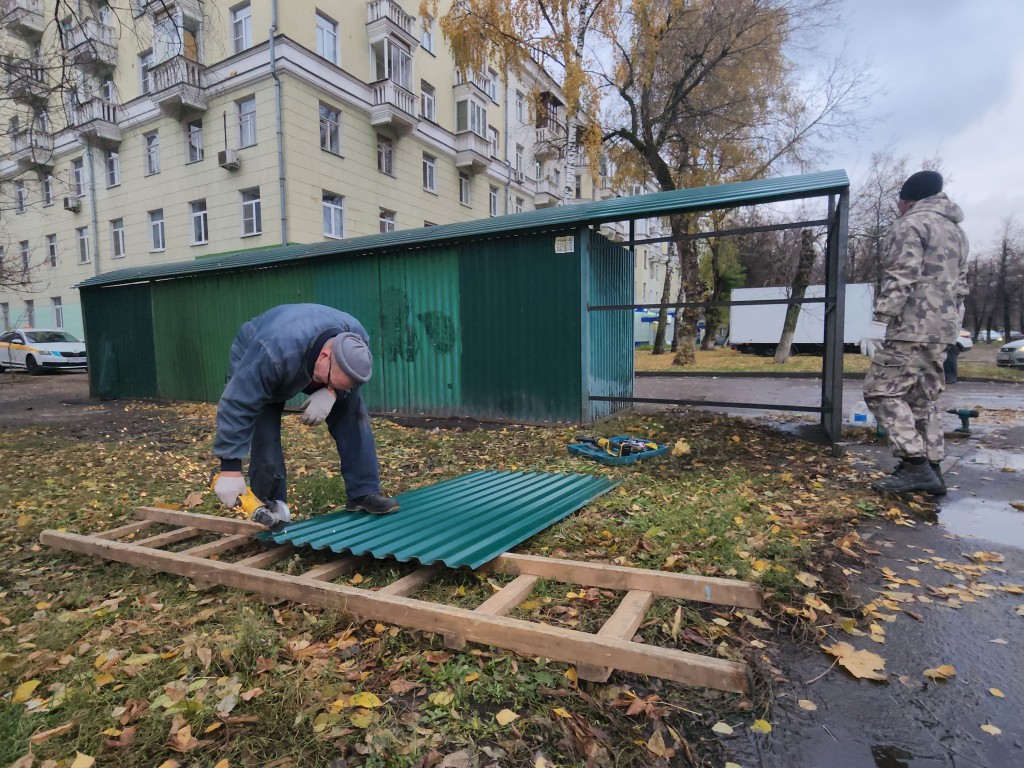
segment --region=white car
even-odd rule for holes
[[[25,369],[30,375],[53,369],[70,370],[85,370],[87,365],[85,344],[67,332],[59,329],[44,329],[25,328],[9,331],[0,336],[0,372],[6,369]]]
[[[1024,338],[1001,346],[997,353],[996,360],[997,366],[1004,367],[1015,367],[1024,368]]]
[[[956,344],[959,354],[962,354],[972,348],[974,343],[970,332],[965,330],[961,329],[956,340]]]

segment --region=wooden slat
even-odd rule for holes
[[[136,545],[157,548],[189,539],[194,538],[205,532],[201,529],[192,527],[183,527],[134,542]]]
[[[628,592],[616,610],[596,634],[600,637],[607,637],[630,641],[643,621],[647,611],[654,602],[655,596],[650,592],[636,590]],[[577,669],[578,678],[586,680],[600,682],[608,681],[614,667],[604,667],[582,664]]]
[[[253,540],[251,536],[244,534],[225,535],[220,539],[184,550],[181,554],[197,557],[208,557],[238,548],[244,546]]]
[[[489,598],[475,609],[474,613],[499,616],[505,615],[526,598],[532,591],[538,577],[530,575],[520,575]],[[456,650],[462,650],[466,645],[465,638],[454,633],[446,633],[444,637],[445,645]]]
[[[336,578],[352,571],[355,567],[356,559],[352,557],[343,557],[314,567],[303,573],[300,578],[323,581],[332,581]]]
[[[294,548],[289,544],[284,544],[238,561],[233,565],[252,568],[264,568],[290,556],[294,553]]]
[[[267,531],[266,527],[250,521],[187,512],[179,510],[172,510],[150,507],[140,507],[134,512],[137,518],[173,525],[194,527],[203,530],[227,534],[254,534]]]
[[[435,577],[438,571],[438,567],[433,565],[420,568],[388,585],[376,590],[375,594],[381,594],[407,597],[413,594],[428,582]]]
[[[349,586],[292,577],[270,571],[189,556],[47,529],[40,535],[43,545],[208,581],[264,595],[342,611],[424,631],[441,633],[454,630],[469,640],[532,656],[540,656],[572,663],[614,667],[619,670],[674,680],[681,683],[743,693],[749,689],[746,667],[740,663],[587,634],[569,629],[532,623],[501,616],[486,616],[469,610],[354,588]]]
[[[598,564],[518,554],[503,554],[484,565],[480,570],[511,574],[528,574],[565,583],[623,591],[641,590],[651,592],[657,596],[754,609],[763,608],[762,590],[752,583],[729,579],[662,572],[604,564]]]
[[[108,540],[114,540],[121,539],[152,527],[157,524],[153,521],[145,520],[128,524],[93,535],[97,538]]]

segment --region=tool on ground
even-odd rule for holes
[[[268,521],[272,521],[276,518],[270,505],[257,497],[247,485],[244,495],[239,496],[232,508],[240,507],[253,522],[269,526]],[[221,473],[214,473],[208,486],[213,490]]]
[[[618,457],[634,455],[658,449],[660,446],[656,443],[647,441],[637,438],[622,437],[610,438],[599,438],[588,436],[578,435],[573,439],[577,443],[582,443],[594,445],[604,450],[608,455]]]
[[[976,409],[957,408],[952,409],[947,409],[947,413],[958,416],[961,420],[961,427],[952,431],[956,434],[969,435],[970,431],[969,419],[979,417],[979,413]]]

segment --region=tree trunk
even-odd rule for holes
[[[999,270],[999,291],[1002,307],[1002,313],[1004,341],[1008,342],[1010,338],[1011,290],[1008,278],[1009,246],[1008,240],[1004,237],[1001,248]]]
[[[668,309],[665,305],[669,303],[671,299],[672,265],[672,255],[670,254],[666,264],[666,272],[661,301],[662,305],[659,310],[658,322],[652,355],[659,355],[665,353],[665,337],[668,315]]]
[[[716,237],[710,242],[711,258],[711,292],[709,300],[713,302],[721,301],[723,297],[723,283],[720,273],[720,248],[719,241]],[[713,349],[716,335],[724,313],[721,307],[709,307],[704,311],[705,327],[705,334],[701,343],[701,349],[706,351]]]
[[[677,242],[680,256],[680,293],[684,296],[686,301],[696,301],[702,294],[695,248],[692,240],[682,241],[681,237],[689,233],[693,218],[688,215],[673,215],[671,219],[672,233]],[[676,312],[675,355],[672,364],[683,366],[696,363],[696,325],[700,315],[700,310],[692,306]]]
[[[796,302],[803,299],[810,280],[810,276],[815,257],[814,241],[810,230],[804,229],[801,233],[801,244],[800,253],[796,270],[791,287],[790,299],[794,301],[788,307],[781,337],[777,347],[774,360],[775,364],[784,364],[789,358],[794,334],[802,305]]]

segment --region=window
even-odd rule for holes
[[[203,126],[201,120],[194,120],[186,123],[186,139],[188,150],[188,158],[187,163],[195,163],[203,160],[205,156],[203,136]]]
[[[17,181],[16,184],[15,207],[16,213],[19,214],[25,213],[27,208],[28,196],[28,191],[24,181]]]
[[[261,201],[259,187],[241,191],[242,209],[242,237],[262,234],[261,210]]]
[[[499,191],[497,187],[491,186],[489,188],[489,215],[493,217],[498,215],[498,199]]]
[[[434,19],[429,16],[424,16],[421,21],[421,38],[420,43],[422,48],[431,53],[434,53]]]
[[[390,80],[407,90],[411,90],[412,57],[408,50],[389,38],[371,44],[371,55],[373,56],[375,80]]]
[[[377,150],[378,170],[384,174],[393,175],[393,145],[391,139],[382,135],[378,134],[377,139]]]
[[[54,315],[54,323],[56,328],[64,328],[64,322],[63,309],[61,297],[51,297],[51,299]]]
[[[340,155],[340,111],[324,103],[319,103],[320,145],[322,149]]]
[[[250,96],[237,102],[238,119],[239,129],[239,148],[254,146],[257,142],[256,119],[256,103],[255,96]]]
[[[149,218],[151,241],[151,252],[163,251],[166,247],[165,227],[164,214],[162,209],[149,212]]]
[[[86,264],[90,262],[89,228],[86,225],[85,227],[76,228],[76,236],[78,256],[78,264]]]
[[[516,119],[521,123],[525,123],[525,98],[523,93],[519,91],[516,91],[515,98],[515,109]]]
[[[379,215],[380,231],[382,233],[395,231],[396,227],[396,212],[381,208]]]
[[[152,93],[153,85],[152,67],[154,66],[154,57],[152,49],[138,55],[140,74],[141,91],[142,95],[148,95]]]
[[[192,225],[192,245],[196,245],[208,243],[209,239],[208,230],[208,217],[206,199],[191,202],[190,205]]]
[[[47,109],[40,109],[36,116],[37,127],[40,133],[47,134],[51,132],[51,125]]]
[[[144,141],[145,175],[152,175],[160,172],[160,149],[159,136],[157,132],[152,132],[143,136]]]
[[[26,321],[29,327],[35,326],[35,312],[34,300],[25,300],[25,307]]]
[[[24,278],[30,270],[31,266],[31,255],[29,242],[27,239],[20,242],[21,271]]]
[[[47,249],[46,262],[49,267],[54,268],[57,266],[57,234],[48,234],[46,237]]]
[[[344,224],[343,220],[344,206],[344,197],[325,191],[323,191],[323,214],[324,236],[330,238],[344,238]]]
[[[468,174],[464,172],[459,172],[459,200],[462,205],[470,205],[470,179]]]
[[[487,78],[485,81],[485,89],[492,101],[497,102],[498,74],[495,70],[489,68]]]
[[[118,147],[108,149],[105,160],[107,180],[107,187],[110,188],[121,184],[120,172],[119,151]]]
[[[336,23],[317,11],[316,16],[316,51],[319,56],[333,63],[338,64],[338,29]]]
[[[111,77],[107,77],[102,81],[100,90],[101,98],[105,101],[111,103],[115,102],[115,93],[116,93],[114,81]]]
[[[72,161],[71,165],[72,173],[72,183],[75,195],[82,198],[85,194],[85,180],[84,161],[80,158]]]
[[[53,179],[52,175],[48,174],[42,179],[43,205],[47,206],[53,205],[54,201],[53,192]]]
[[[575,199],[582,199],[582,181],[581,177],[578,173],[575,178]]]
[[[435,88],[425,81],[421,81],[421,113],[423,118],[436,122],[435,101]]]
[[[231,22],[233,53],[238,53],[252,46],[252,20],[250,3],[247,2],[231,10]]]
[[[486,137],[487,125],[486,110],[474,100],[464,99],[456,103],[456,132],[472,131],[482,137]]]
[[[500,150],[499,133],[497,129],[492,126],[488,126],[488,132],[489,152],[492,158],[500,158]]]
[[[524,199],[521,197],[515,197],[515,207],[514,209],[515,213],[522,213],[524,209]]]
[[[117,259],[125,257],[126,253],[124,224],[122,218],[111,220],[112,250],[112,258]]]
[[[522,176],[523,168],[524,147],[517,144],[515,148],[515,157],[514,168],[518,175]]]
[[[535,174],[534,178],[539,181],[542,177],[542,164],[539,160],[535,160]]]
[[[432,192],[436,191],[435,171],[436,167],[436,158],[424,152],[422,161],[423,181],[423,188],[428,191]]]

